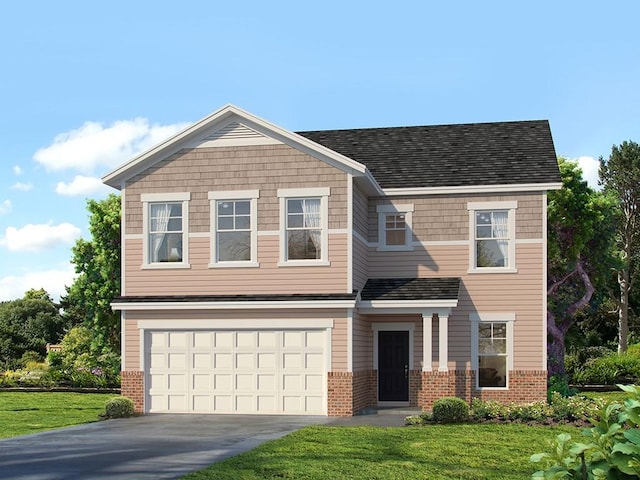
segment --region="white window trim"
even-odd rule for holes
[[[170,192],[166,193],[146,193],[141,194],[141,201],[143,205],[143,269],[179,269],[190,268],[189,259],[189,204],[191,197],[191,192]],[[150,263],[149,260],[149,205],[152,203],[172,203],[182,202],[182,262],[172,262]]]
[[[486,202],[468,202],[467,207],[469,214],[469,266],[468,273],[517,273],[516,262],[516,217],[517,201],[490,201]],[[508,267],[476,267],[476,221],[475,217],[476,211],[482,210],[508,210],[508,216],[509,241],[508,246]]]
[[[413,243],[412,214],[414,211],[414,204],[395,205],[386,204],[384,205],[379,205],[375,208],[378,214],[378,244],[377,251],[414,251]],[[405,240],[404,245],[386,245],[386,214],[405,214]]]
[[[328,198],[330,195],[330,187],[320,187],[316,188],[303,188],[277,189],[277,195],[279,199],[280,220],[280,232],[279,267],[306,266],[329,266],[328,253]],[[287,260],[286,201],[295,198],[320,198],[321,202],[321,259],[293,260]]]
[[[259,267],[257,252],[257,228],[257,200],[259,197],[259,190],[238,190],[234,191],[212,191],[208,192],[208,198],[210,202],[210,227],[211,225],[210,257],[209,268],[252,268]],[[250,200],[250,235],[251,257],[249,261],[216,261],[217,257],[217,207],[216,202],[220,200],[233,200],[237,201]]]
[[[508,390],[510,378],[509,372],[513,370],[514,340],[514,325],[516,318],[516,312],[499,312],[497,313],[483,312],[481,313],[473,313],[469,314],[469,320],[471,324],[471,367],[476,372],[475,385],[475,390]],[[478,325],[483,322],[490,323],[506,323],[507,333],[507,358],[506,387],[479,387],[479,370],[478,359],[479,353],[478,344],[479,340],[478,329]]]

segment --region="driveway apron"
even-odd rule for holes
[[[183,415],[154,414],[126,419],[116,419],[8,439],[0,440],[0,478],[26,480],[89,479],[172,479],[251,449],[266,441],[280,437],[305,426],[315,424],[331,424],[331,419],[319,416]]]

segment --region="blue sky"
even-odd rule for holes
[[[57,2],[8,2],[2,7],[0,97],[0,301],[21,297],[28,288],[44,288],[56,299],[72,281],[71,248],[78,237],[88,238],[86,198],[102,199],[110,191],[97,180],[113,168],[180,129],[230,102],[290,131],[537,119],[549,119],[558,155],[581,160],[587,178],[595,178],[595,158],[608,156],[613,145],[629,139],[640,143],[640,40],[637,33],[640,3],[635,0],[602,1],[404,1],[242,2],[180,1],[126,1],[94,2],[61,0]]]

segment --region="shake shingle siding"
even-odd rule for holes
[[[297,132],[302,136],[366,165],[382,188],[459,187],[467,186],[546,183],[560,182],[557,160],[549,125],[545,120],[532,121],[427,126]]]

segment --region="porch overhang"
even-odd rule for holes
[[[447,278],[403,278],[369,279],[362,290],[358,304],[358,311],[365,314],[395,314],[412,313],[421,315],[423,324],[423,353],[422,357],[423,371],[428,372],[433,371],[432,352],[433,348],[432,327],[435,317],[438,323],[438,372],[448,372],[448,323],[452,308],[457,308],[461,279],[456,277]]]

